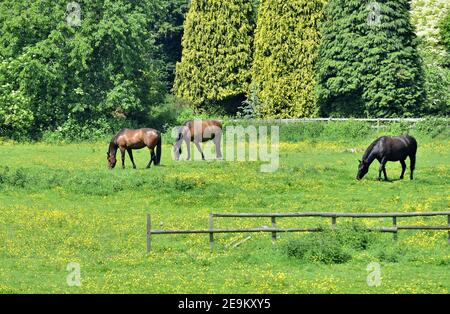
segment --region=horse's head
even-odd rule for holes
[[[107,153],[107,157],[108,165],[109,169],[113,169],[115,166],[117,161],[115,156],[111,154],[108,151]]]
[[[182,153],[181,145],[177,145],[179,144],[177,143],[173,145],[174,158],[178,161],[180,157],[180,156]]]
[[[369,168],[369,163],[367,162],[363,159],[362,161],[359,161],[358,172],[356,178],[357,180],[361,180],[368,172]]]

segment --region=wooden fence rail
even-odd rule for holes
[[[214,233],[270,233],[273,240],[277,240],[277,233],[304,232],[319,232],[324,230],[320,228],[299,228],[281,229],[277,228],[277,223],[276,218],[295,218],[310,217],[331,218],[331,224],[332,228],[337,228],[337,218],[393,218],[392,227],[383,227],[369,228],[368,231],[393,233],[393,239],[397,241],[397,234],[399,230],[448,230],[448,242],[450,245],[450,211],[444,211],[442,212],[426,212],[404,213],[337,213],[315,212],[291,213],[211,213],[209,216],[209,229],[201,230],[153,230],[151,224],[151,217],[149,213],[147,216],[147,252],[150,252],[152,247],[152,235],[183,234],[209,234],[210,250],[213,251],[214,247]],[[242,229],[214,229],[214,217],[219,218],[271,218],[271,227],[250,228]],[[433,216],[447,216],[447,225],[435,226],[409,226],[405,225],[399,226],[397,223],[397,218],[402,217],[430,217]]]

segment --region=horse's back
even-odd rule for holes
[[[417,150],[417,142],[413,136],[407,135],[402,135],[400,136],[384,136],[379,138],[380,150],[381,154],[386,156],[392,160],[398,160],[406,158],[408,156],[415,155]]]
[[[202,141],[207,141],[215,138],[215,136],[222,132],[222,122],[215,120],[191,120],[184,123],[179,134],[184,133],[184,135],[190,134],[191,140],[193,140],[200,136]]]
[[[150,128],[132,129],[124,128],[118,132],[115,138],[117,145],[128,148],[137,149],[142,148],[146,146],[155,145],[158,140],[160,136],[160,132],[154,129]]]

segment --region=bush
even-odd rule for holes
[[[25,172],[25,170],[21,168],[14,170],[10,170],[10,168],[9,167],[5,167],[0,169],[0,187],[3,186],[8,186],[16,188],[25,188],[29,183],[31,179],[29,175]]]
[[[449,121],[445,119],[435,118],[428,118],[415,124],[415,130],[422,134],[432,136],[430,137],[434,138],[441,134],[448,132],[450,125],[449,126]]]
[[[315,262],[327,264],[339,264],[347,262],[351,259],[351,254],[331,238],[327,237],[322,233],[317,234],[309,234],[301,238],[289,241],[286,245],[286,251],[289,256],[309,262]]]
[[[372,242],[372,237],[363,225],[353,223],[351,224],[341,224],[336,230],[326,229],[319,233],[311,233],[301,237],[289,240],[285,247],[287,255],[308,262],[315,262],[327,264],[338,264],[348,262],[352,257],[352,251],[366,250]]]

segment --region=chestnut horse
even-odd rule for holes
[[[192,120],[185,123],[179,128],[177,140],[173,147],[174,154],[174,158],[178,161],[182,152],[181,147],[183,140],[185,141],[187,148],[187,160],[191,159],[190,158],[190,146],[192,140],[201,154],[204,161],[205,157],[200,145],[200,142],[206,142],[210,140],[214,140],[215,145],[216,149],[216,153],[217,159],[222,159],[221,147],[222,127],[221,122],[213,120]]]
[[[121,152],[122,163],[122,167],[125,168],[125,151],[127,151],[133,165],[133,168],[136,169],[136,166],[134,162],[132,151],[134,149],[141,149],[145,147],[149,147],[151,158],[146,168],[150,168],[152,161],[156,165],[160,165],[161,153],[161,135],[159,131],[149,128],[136,129],[138,130],[128,129],[123,129],[116,134],[110,142],[109,149],[107,153],[107,158],[110,170],[114,168],[116,164],[116,157],[117,149],[119,148]],[[155,152],[155,146],[156,148],[156,155]]]
[[[388,161],[400,161],[402,168],[400,179],[403,179],[406,168],[405,160],[408,156],[410,160],[410,179],[413,180],[413,173],[415,168],[417,147],[417,141],[412,137],[408,135],[404,135],[395,137],[385,136],[381,137],[374,141],[367,149],[364,154],[362,159],[359,163],[358,171],[356,179],[361,180],[367,173],[372,162],[376,159],[380,162],[379,173],[378,179],[381,180],[381,173],[383,172],[385,181],[388,180],[385,166]]]

